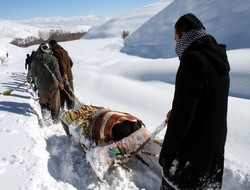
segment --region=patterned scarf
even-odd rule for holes
[[[177,43],[176,46],[175,51],[178,57],[181,58],[183,54],[187,47],[189,47],[191,43],[200,38],[206,35],[206,31],[203,29],[198,29],[200,30],[195,29],[193,30],[192,30],[188,32],[184,35],[181,38]]]

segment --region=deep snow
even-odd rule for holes
[[[44,128],[39,128],[38,120],[41,116],[37,96],[28,84],[6,96],[0,95],[0,188],[9,190],[33,190],[37,189],[42,190],[52,189],[56,190],[95,189],[144,189],[155,190],[160,188],[161,172],[158,166],[153,164],[148,168],[136,160],[127,163],[133,172],[127,172],[120,168],[114,168],[106,177],[106,181],[102,182],[98,181],[90,166],[86,161],[85,155],[75,141],[66,136],[60,124]],[[60,43],[69,53],[75,63],[73,68],[75,87],[75,94],[83,104],[93,104],[128,112],[142,119],[148,128],[153,131],[164,119],[167,112],[171,107],[174,90],[175,73],[178,66],[178,61],[177,57],[171,58],[148,59],[119,52],[124,47],[123,40],[119,37],[100,39],[84,39]],[[250,77],[250,52],[249,48],[229,50],[228,55],[231,66],[231,81],[228,114],[228,136],[226,144],[225,167],[223,190],[245,190],[250,189],[250,130],[249,126],[250,120],[249,116],[250,110],[250,89],[249,85]],[[26,54],[39,47],[35,46],[24,48],[18,48],[8,43],[9,37],[0,38],[0,55],[4,56],[7,51],[9,56],[0,67],[0,92],[13,88],[24,81],[27,72],[24,68]],[[160,40],[165,38],[159,35],[149,35],[148,38]],[[151,22],[151,28],[158,27],[157,23]],[[164,132],[161,132],[159,138],[164,137]],[[128,25],[132,20],[127,20]]]

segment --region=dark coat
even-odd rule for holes
[[[167,180],[178,186],[182,189],[193,189],[197,187],[203,187],[210,183],[218,182],[220,184],[222,180],[224,160],[224,149],[227,131],[227,110],[229,87],[230,80],[229,73],[230,68],[226,54],[225,45],[219,45],[212,36],[208,35],[195,41],[185,50],[180,62],[176,77],[175,91],[171,113],[160,156],[159,161],[163,169],[164,175]]]
[[[57,59],[51,54],[40,52],[42,51],[38,50],[37,51],[33,61],[31,65],[31,73],[30,73],[32,77],[36,77],[37,85],[37,86],[39,89],[48,90],[56,90],[54,89],[58,88],[58,82],[61,83],[63,83],[60,73]],[[56,78],[56,82],[55,80],[52,76],[52,75],[49,71],[45,66],[44,64],[47,64],[50,70],[54,75]]]
[[[27,71],[27,68],[29,72],[31,65],[32,61],[32,57],[30,56],[28,56],[25,61],[25,68]]]
[[[73,80],[73,76],[71,68],[72,68],[73,64],[73,63],[69,55],[67,54],[69,53],[58,44],[53,44],[52,47],[53,54],[58,60],[60,72],[62,77],[66,74],[68,77],[68,81]]]

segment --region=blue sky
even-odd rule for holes
[[[92,15],[101,16],[115,17],[127,12],[128,11],[132,10],[145,5],[161,1],[159,0],[0,0],[0,19],[13,19],[17,20],[22,19],[26,19],[40,17],[47,17],[60,16],[64,17]]]

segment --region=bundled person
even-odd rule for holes
[[[60,93],[61,99],[61,108],[63,112],[65,105],[65,102],[68,110],[73,109],[74,109],[75,102],[74,99],[74,93],[73,76],[72,71],[73,63],[67,51],[54,40],[52,40],[49,42],[49,46],[52,51],[53,51],[53,55],[58,59],[59,67],[60,72],[63,79],[64,87],[65,87],[65,91],[61,91]]]
[[[50,112],[50,115],[53,121],[53,123],[57,123],[60,122],[59,116],[60,110],[60,90],[64,89],[63,81],[60,74],[58,62],[56,58],[52,55],[52,52],[46,44],[42,43],[37,50],[33,62],[31,66],[30,73],[31,77],[36,77],[36,84],[38,88],[39,102],[41,109],[42,115],[45,120],[47,120],[47,113]]]
[[[176,44],[176,53],[179,58],[180,62],[176,77],[175,91],[171,110],[167,115],[168,127],[164,139],[159,159],[159,162],[163,169],[163,174],[161,190],[182,189],[221,189],[223,176],[224,162],[224,150],[227,132],[227,117],[228,97],[230,80],[229,75],[230,68],[226,52],[226,46],[223,44],[218,44],[214,37],[206,33],[206,30],[201,21],[191,12],[180,17],[176,23],[174,29]]]
[[[70,132],[69,127],[73,123],[77,129],[76,131],[80,131],[80,135],[83,135],[87,138],[94,141],[96,145],[107,143],[111,141],[115,141],[120,140],[128,136],[139,129],[144,125],[143,122],[136,117],[128,113],[117,111],[111,110],[107,108],[90,105],[84,105],[77,110],[69,110],[63,113],[61,116],[62,123],[67,135],[71,136]]]
[[[31,78],[30,70],[33,60],[35,56],[35,53],[37,52],[33,51],[32,51],[31,55],[29,54],[25,55],[27,56],[25,63],[25,67],[26,71],[28,69],[27,77],[30,81],[30,83],[34,85],[33,89],[36,93],[37,90],[36,79],[35,77]]]

